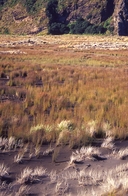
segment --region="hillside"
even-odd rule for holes
[[[31,34],[40,32],[45,33],[49,32],[53,34],[74,33],[74,34],[81,33],[104,33],[111,34],[128,35],[128,24],[127,20],[128,14],[128,0],[90,0],[92,1],[86,0],[48,0],[50,1],[44,0],[2,0],[0,3],[0,33],[23,34]],[[80,27],[83,30],[79,32]],[[86,27],[88,29],[85,31]]]

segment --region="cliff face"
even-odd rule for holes
[[[115,1],[115,8],[113,18],[114,16],[114,20],[115,34],[126,36],[124,35],[128,35],[128,0],[119,0]]]
[[[75,21],[79,16],[87,20],[91,23],[100,25],[100,24],[104,25],[108,25],[114,27],[114,34],[123,35],[128,35],[128,0],[73,0],[58,0],[58,11],[60,14],[60,20],[66,23],[71,23]],[[48,19],[45,12],[47,4],[50,0],[49,1],[43,0],[25,0],[27,1],[21,0],[15,0],[15,3],[10,6],[10,2],[14,0],[7,0],[1,5],[0,16],[0,33],[4,33],[25,34],[36,33],[47,30]],[[27,6],[30,5],[30,10],[25,7],[23,2],[28,2]]]
[[[75,19],[80,15],[81,16],[86,19],[87,19],[92,23],[98,23],[98,24],[106,20],[110,17],[111,17],[114,11],[114,0],[101,0],[103,1],[97,0],[91,0],[93,1],[85,0],[78,0],[77,2],[77,6],[75,7],[74,5],[74,9],[70,12],[69,17],[70,20]]]

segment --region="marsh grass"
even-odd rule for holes
[[[117,43],[127,42],[127,38],[108,37],[92,36],[66,36],[47,36],[37,37],[35,41],[36,45],[27,46],[23,40],[21,45],[17,43],[20,41],[21,37],[13,37],[5,36],[0,37],[1,43],[0,51],[5,50],[16,49],[16,47],[24,53],[12,54],[0,54],[0,125],[0,135],[4,137],[14,136],[17,138],[24,138],[24,140],[31,140],[35,144],[55,142],[59,140],[60,132],[65,130],[69,131],[69,134],[65,134],[63,141],[58,141],[61,143],[69,143],[73,147],[77,142],[77,146],[81,145],[88,144],[95,138],[95,132],[97,136],[104,137],[108,132],[112,132],[112,137],[126,139],[128,136],[128,123],[127,119],[128,111],[127,96],[128,98],[127,83],[128,76],[127,64],[128,60],[127,49],[110,50],[106,49],[94,49],[93,47],[86,49],[82,49],[76,46],[80,46],[83,42],[87,43],[100,42],[101,44],[107,41],[112,44]],[[73,123],[67,128],[62,127],[63,130],[58,130],[58,124],[65,121]],[[35,131],[31,132],[32,128],[37,127],[39,125],[43,125],[42,130]],[[100,126],[107,122],[111,125],[110,129]],[[8,42],[6,41],[10,40],[10,45],[2,46],[3,41]],[[96,126],[87,124],[91,122],[97,122]],[[104,134],[98,132],[100,127]],[[15,46],[11,45],[14,42],[18,44]],[[46,128],[46,124],[51,129]],[[26,40],[29,40],[26,35]]]

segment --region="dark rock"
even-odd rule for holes
[[[92,157],[99,161],[106,160],[107,158],[100,156],[96,154],[93,154]]]

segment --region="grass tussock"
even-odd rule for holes
[[[22,184],[30,184],[37,181],[40,181],[42,177],[46,177],[47,175],[46,169],[45,169],[42,167],[38,167],[34,169],[32,169],[28,167],[26,167],[21,173],[17,180],[17,183]]]
[[[9,168],[5,165],[3,164],[5,163],[1,164],[0,165],[0,177],[5,177],[3,176],[9,175]]]

